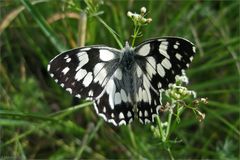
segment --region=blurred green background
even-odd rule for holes
[[[214,1],[190,0],[182,1],[178,0],[144,1],[133,0],[125,1],[97,1],[90,0],[86,1],[70,0],[35,0],[31,1],[25,0],[0,0],[0,54],[0,158],[41,159],[165,159],[171,158],[160,139],[155,137],[149,124],[145,126],[136,121],[130,126],[115,127],[104,122],[96,115],[91,103],[85,101],[75,102],[70,95],[58,86],[49,76],[46,70],[47,63],[63,50],[78,47],[79,31],[79,19],[80,11],[84,11],[87,15],[86,45],[105,44],[112,47],[119,48],[118,44],[109,29],[114,30],[119,36],[120,42],[124,44],[126,40],[130,40],[133,28],[130,18],[126,15],[128,11],[139,12],[141,7],[146,6],[148,13],[147,17],[151,17],[153,21],[143,28],[143,36],[137,39],[136,44],[151,37],[170,36],[185,37],[197,45],[197,54],[190,68],[187,72],[190,82],[187,87],[197,92],[198,97],[208,97],[209,104],[201,106],[200,110],[207,115],[205,121],[199,122],[191,111],[185,111],[181,117],[181,121],[175,127],[171,128],[170,143],[172,155],[174,159],[239,159],[239,139],[240,133],[239,126],[240,122],[239,115],[240,111],[239,92],[240,59],[239,52],[240,37],[239,35],[240,5],[239,1]]]

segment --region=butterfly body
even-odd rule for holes
[[[94,101],[94,107],[98,115],[105,119],[104,120],[117,126],[124,124],[127,124],[133,121],[136,114],[141,123],[148,123],[154,121],[154,117],[158,115],[161,107],[161,103],[159,95],[161,91],[167,89],[170,84],[174,83],[177,75],[181,75],[182,71],[187,68],[192,60],[195,53],[195,48],[192,43],[185,39],[177,37],[163,37],[148,40],[133,48],[126,43],[126,46],[121,50],[101,45],[79,48],[64,52],[51,60],[48,66],[48,70],[57,83],[66,90],[76,97],[88,99]]]

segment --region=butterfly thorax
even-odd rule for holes
[[[125,47],[122,51],[122,56],[121,54],[120,62],[123,68],[123,71],[126,72],[131,72],[131,71],[133,68],[135,62],[134,55],[134,49],[132,47],[131,48],[127,42],[126,41],[126,45]]]

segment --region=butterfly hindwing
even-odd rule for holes
[[[124,79],[125,77],[120,68],[118,68],[108,82],[102,94],[101,98],[97,98],[94,103],[94,106],[97,113],[107,121],[117,126],[130,123],[134,118],[133,106],[132,101],[130,97],[130,93],[128,92],[128,88],[125,87],[124,83]]]

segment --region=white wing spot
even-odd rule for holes
[[[155,118],[155,117],[159,116],[156,114],[152,114],[152,119],[154,122]]]
[[[196,47],[194,46],[192,47],[194,54],[196,51]]]
[[[166,58],[160,63],[162,64],[164,68],[169,69],[173,66],[171,65],[170,61]]]
[[[150,44],[146,44],[144,45],[139,49],[138,54],[144,56],[148,55],[150,52]]]
[[[115,104],[121,104],[121,96],[119,92],[116,92],[115,95],[114,100]]]
[[[143,93],[143,100],[144,102],[148,102],[148,96],[146,91],[144,89],[142,93]]]
[[[161,54],[167,58],[170,59],[169,55],[168,54],[165,50],[161,50],[159,49],[160,54]]]
[[[55,75],[51,73],[50,76],[53,77]]]
[[[64,84],[62,83],[59,85],[62,87],[64,87]]]
[[[133,118],[130,118],[129,121],[130,124],[133,120]]]
[[[74,95],[76,96],[74,97],[81,98],[80,94],[76,94],[78,95]]]
[[[120,92],[121,94],[121,99],[125,102],[127,102],[127,97],[126,93],[122,88]]]
[[[108,122],[114,124],[112,125],[117,126],[117,124],[114,119],[109,119]]]
[[[137,77],[140,78],[142,74],[142,72],[141,68],[137,65],[137,69],[136,67],[137,73]]]
[[[120,111],[119,118],[120,119],[124,119],[124,114],[121,112]]]
[[[71,95],[72,93],[72,89],[70,88],[66,88],[66,92],[67,90]]]
[[[150,89],[151,85],[147,77],[144,75],[143,78],[143,85],[146,91],[148,99],[149,104],[151,104],[151,96]]]
[[[160,43],[166,46],[170,43],[167,41],[163,41]]]
[[[65,59],[69,58],[69,55],[67,55],[63,58]]]
[[[103,114],[102,113],[98,113],[98,115],[104,119],[106,121],[107,121],[107,117]]]
[[[146,58],[147,60],[155,70],[156,64],[156,60],[151,56]]]
[[[115,117],[113,112],[111,115],[112,119],[113,118]]]
[[[161,82],[159,82],[158,84],[158,88],[159,90],[162,86]]]
[[[87,73],[88,72],[84,69],[80,69],[76,74],[74,78],[75,78],[75,80],[79,81],[83,78],[84,78]]]
[[[126,125],[126,121],[125,120],[121,120],[119,123],[119,125],[124,125],[122,124]]]
[[[87,51],[91,49],[92,48],[84,48],[79,50],[83,51]]]
[[[93,94],[93,90],[91,90],[88,92],[88,96],[91,96],[92,98]]]
[[[117,79],[121,80],[122,78],[122,71],[119,67],[115,72],[114,75]]]
[[[69,67],[65,67],[62,71],[62,72],[64,75],[71,69]]]
[[[132,117],[132,114],[129,110],[127,114],[127,115],[129,118]]]
[[[139,113],[139,117],[142,117],[142,111],[140,109]]]
[[[103,112],[106,113],[106,107],[103,107]]]
[[[158,64],[157,67],[157,71],[160,76],[163,77],[165,76],[165,71],[161,64]]]
[[[47,69],[49,72],[50,70],[50,64],[48,64]]]
[[[168,47],[168,42],[162,42],[159,47],[159,50],[165,50],[166,51]]]
[[[109,61],[115,58],[115,54],[112,52],[108,50],[104,49],[101,49],[99,50],[100,54],[99,56],[102,61]]]
[[[98,76],[97,75],[102,68],[104,67],[105,63],[97,63],[94,68],[94,73],[93,71],[94,75],[94,76]]]
[[[105,69],[103,67],[100,72],[95,76],[94,82],[98,82],[99,80],[99,84],[103,84],[102,83],[106,77],[107,75],[107,73]]]
[[[71,60],[71,58],[67,58],[66,61],[68,64]]]
[[[78,69],[83,68],[81,67],[88,63],[89,59],[87,52],[79,52],[77,55],[80,62],[76,70],[80,70]]]
[[[156,108],[157,114],[159,113],[161,106],[162,105],[158,105]]]
[[[173,45],[174,49],[178,49],[178,45],[174,45],[174,47]]]
[[[156,74],[156,72],[152,66],[148,63],[146,63],[146,69],[151,79],[152,77],[152,76]]]
[[[83,85],[86,87],[88,87],[92,81],[93,79],[93,77],[92,72],[89,72],[86,76],[83,81]]]
[[[193,60],[193,56],[191,56],[190,59],[191,62]]]
[[[110,79],[107,84],[106,87],[106,91],[109,96],[109,102],[111,109],[114,109],[114,97],[116,89],[116,87],[114,81],[111,79]]]
[[[157,103],[155,99],[154,101],[154,105],[157,105]]]
[[[175,55],[178,60],[181,60],[182,59],[182,55],[179,54],[179,53],[175,53],[177,54]]]
[[[144,115],[146,118],[148,115],[148,114],[147,110],[145,110]]]

